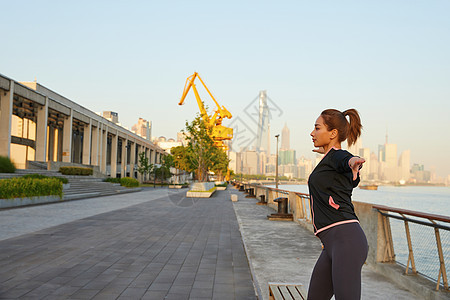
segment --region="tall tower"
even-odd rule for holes
[[[281,146],[280,150],[286,150],[290,149],[290,132],[289,127],[288,129],[286,122],[285,125],[283,129],[282,128],[281,141]]]
[[[256,146],[255,144],[256,151],[269,151],[269,142],[270,138],[268,137],[269,131],[269,110],[267,102],[267,94],[265,90],[264,91],[260,91],[259,96],[259,116],[257,132]]]

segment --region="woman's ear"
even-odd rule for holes
[[[330,138],[333,139],[337,137],[338,135],[338,130],[336,129],[332,129],[334,130],[331,130]]]

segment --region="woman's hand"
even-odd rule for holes
[[[352,170],[353,176],[353,180],[356,180],[360,169],[361,169],[365,160],[364,158],[356,157],[352,157],[349,161],[349,165]]]
[[[324,147],[320,147],[316,149],[311,150],[314,152],[321,154],[325,154],[325,152]]]

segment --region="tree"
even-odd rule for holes
[[[219,180],[223,180],[223,179],[227,172],[228,168],[229,160],[225,151],[222,149],[216,147],[214,152],[213,153],[213,160],[212,165],[210,169],[212,171],[217,175],[218,179]]]
[[[197,116],[190,124],[186,121],[186,132],[187,130],[186,138],[188,142],[187,149],[187,157],[189,160],[191,166],[195,171],[197,179],[201,182],[208,181],[208,172],[213,164],[213,158],[216,148],[213,140],[210,135],[212,128],[208,128],[201,117]]]
[[[162,181],[167,179],[171,177],[172,175],[170,171],[170,168],[174,166],[174,161],[173,156],[169,154],[169,155],[162,156],[161,161],[161,166],[155,169],[155,176],[161,179]]]
[[[148,158],[145,154],[145,152],[141,152],[140,154],[139,152],[139,159],[137,171],[144,177],[146,176],[144,175],[151,173],[154,167],[154,165],[150,163]]]
[[[173,154],[174,164],[175,168],[191,172],[195,172],[196,178],[200,181],[207,181],[209,171],[221,174],[226,173],[226,168],[228,164],[228,160],[225,151],[215,146],[212,138],[211,137],[211,128],[208,128],[201,117],[199,115],[190,123],[186,122],[186,129],[182,131],[186,134],[187,145],[172,148],[171,153]]]

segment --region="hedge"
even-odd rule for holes
[[[120,179],[122,178],[115,178],[109,177],[104,180],[106,182],[116,183],[120,183]]]
[[[6,156],[0,156],[0,173],[14,173],[16,169],[16,168],[10,158]]]
[[[63,189],[61,181],[57,179],[53,178],[36,179],[32,178],[28,178],[16,177],[17,178],[5,179],[0,180],[0,199],[25,198],[29,197],[42,196],[57,195],[62,199],[62,193]]]
[[[38,179],[53,178],[58,180],[62,182],[60,183],[67,184],[69,182],[67,178],[61,177],[51,176],[47,176],[40,174],[28,174],[21,177],[24,178],[29,178]]]
[[[129,177],[125,177],[120,179],[120,183],[122,186],[129,187],[138,187],[139,185],[139,181],[136,179]]]
[[[63,175],[81,175],[86,176],[91,175],[93,174],[93,170],[92,168],[80,167],[60,167],[59,170]]]

